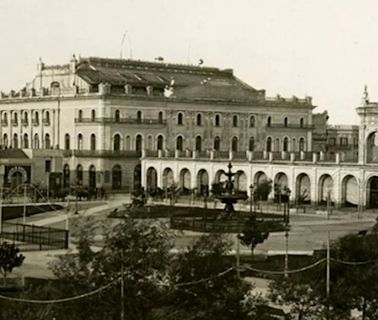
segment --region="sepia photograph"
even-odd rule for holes
[[[0,26],[2,43],[0,57],[0,320],[378,320],[378,25],[376,0],[335,0],[137,0],[0,0]]]

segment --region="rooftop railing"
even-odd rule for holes
[[[124,118],[102,117],[99,117],[95,118],[75,118],[75,123],[102,123],[100,124],[109,123],[115,124],[113,123],[130,124],[137,124],[160,125],[164,125],[166,124],[166,120],[156,119],[150,119]]]

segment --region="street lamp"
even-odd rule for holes
[[[283,191],[285,195],[284,211],[285,231],[285,264],[284,268],[285,272],[285,277],[288,277],[288,249],[289,245],[288,241],[289,235],[289,213],[290,215],[289,205],[291,190],[287,187],[285,187]]]
[[[254,187],[252,183],[249,187],[250,191],[250,213],[254,212],[253,211],[253,201],[254,191]]]

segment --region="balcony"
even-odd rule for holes
[[[119,118],[119,119],[107,117],[101,117],[99,118],[75,118],[75,123],[90,123],[109,124],[114,124],[118,123],[123,124],[148,125],[166,125],[166,120],[152,119],[147,119],[125,118]]]
[[[24,127],[28,126],[29,123],[28,120],[23,119],[21,122],[23,126],[26,126]]]
[[[37,119],[33,119],[32,122],[33,126],[38,126],[39,124],[39,120]]]
[[[18,120],[14,119],[12,119],[12,126],[16,127],[17,125],[18,127]]]
[[[8,126],[8,120],[2,119],[1,121],[1,125],[4,126]]]
[[[266,128],[271,129],[295,129],[310,130],[314,129],[314,125],[306,124],[286,124],[286,125],[283,123],[272,123],[269,125],[270,124],[266,124]]]
[[[72,150],[72,155],[73,155],[77,157],[92,157],[97,158],[95,157],[104,158],[137,158],[141,157],[141,151],[131,151],[121,150],[117,151],[111,150]]]
[[[46,118],[44,119],[43,119],[42,123],[43,121],[43,125],[48,126],[50,126],[50,119]]]

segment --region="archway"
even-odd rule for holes
[[[197,177],[197,185],[198,193],[203,194],[209,190],[209,177],[207,171],[204,169],[202,169],[198,172]]]
[[[174,177],[172,169],[168,168],[165,168],[163,172],[163,188],[170,188],[174,183]]]
[[[157,172],[155,168],[151,167],[147,169],[147,191],[155,190],[157,187]]]
[[[120,165],[115,165],[112,170],[112,189],[117,190],[117,189],[121,189],[122,185],[122,170]]]
[[[328,196],[329,196],[331,204],[334,200],[333,187],[333,180],[331,176],[327,174],[325,174],[320,177],[319,182],[319,193],[318,197],[319,201],[319,204],[324,205],[327,203]]]
[[[247,177],[244,171],[239,170],[239,171],[236,172],[235,177],[235,189],[239,191],[243,191],[246,192],[247,190]]]
[[[182,169],[180,173],[180,183],[179,185],[181,189],[183,194],[188,194],[190,190],[191,186],[191,175],[189,170],[185,168],[186,169]]]
[[[135,166],[134,170],[134,174],[133,185],[135,191],[141,187],[141,165],[139,164]],[[147,186],[148,188],[148,185]]]
[[[93,190],[94,189],[96,188],[96,169],[94,165],[91,165],[89,169],[89,188]]]
[[[70,169],[68,164],[66,164],[64,165],[63,174],[63,188],[69,188],[70,184]]]
[[[296,199],[298,203],[303,204],[310,204],[311,202],[311,184],[310,179],[308,175],[304,173],[302,173],[297,176],[296,183]]]
[[[366,148],[367,162],[378,162],[378,134],[377,132],[374,132],[370,133],[367,139]]]
[[[374,176],[370,178],[367,183],[367,208],[378,208],[378,176]]]
[[[215,175],[214,183],[218,184],[219,183],[223,183],[227,180],[227,176],[225,175],[225,171],[223,170],[218,170]]]
[[[352,206],[353,207],[358,205],[359,196],[357,179],[353,176],[351,175],[347,175],[342,181],[342,203],[343,205],[348,207]]]
[[[287,193],[285,191],[288,187],[288,178],[286,174],[282,172],[278,172],[280,173],[277,173],[274,179],[274,183],[273,187],[274,195],[275,202],[281,203],[283,198],[282,195]]]
[[[254,184],[257,186],[267,181],[268,181],[268,177],[267,176],[264,172],[260,171],[256,173],[254,177]]]
[[[141,152],[143,145],[142,147],[143,141],[142,137],[139,133],[136,137],[136,142],[135,149],[137,152]]]

